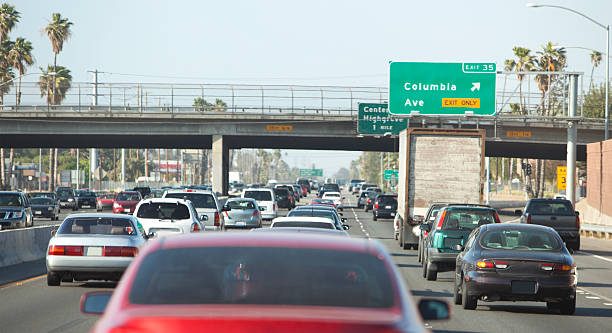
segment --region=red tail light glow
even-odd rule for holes
[[[577,229],[580,229],[581,222],[579,216],[576,216],[576,225]]]
[[[109,246],[104,246],[103,256],[110,257],[135,257],[138,252],[138,248],[134,247]]]
[[[442,214],[439,219],[437,224],[436,229],[439,230],[442,228],[442,225],[446,215],[447,211],[445,210],[443,210]]]
[[[257,211],[254,211],[252,215],[253,217],[260,216],[260,215],[259,211],[255,210]]]
[[[379,205],[377,201],[374,205],[374,209],[378,210]]]
[[[214,226],[220,226],[220,216],[218,212],[215,212],[214,222]]]
[[[501,261],[497,261],[481,260],[477,262],[476,266],[479,268],[488,268],[505,269],[509,266],[507,262]]]
[[[531,224],[531,214],[527,214],[526,224],[527,222],[527,224]]]
[[[193,223],[191,227],[191,231],[190,229],[191,232],[196,232],[200,231],[200,228],[198,224],[197,223]]]
[[[497,212],[495,210],[494,215],[495,223],[501,223],[500,217],[499,216]]]
[[[570,265],[558,264],[548,263],[544,263],[540,265],[540,268],[545,271],[569,271],[571,270],[571,266]]]
[[[50,247],[49,246],[48,254],[51,255],[57,255],[78,256],[83,256],[83,252],[84,248],[83,246],[62,246],[54,245]]]

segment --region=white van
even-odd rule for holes
[[[277,203],[275,199],[274,190],[267,188],[248,188],[243,191],[241,198],[251,198],[256,200],[258,206],[260,207],[262,218],[271,220],[277,217]]]

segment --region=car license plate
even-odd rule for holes
[[[537,290],[537,285],[535,281],[512,281],[511,283],[512,293],[515,294],[536,294]]]
[[[394,218],[395,214],[393,211],[391,214],[390,212],[390,216],[393,216]]]
[[[35,211],[35,214],[38,215],[42,215],[42,211]]]
[[[391,206],[385,206],[385,209],[391,209]]]
[[[86,256],[102,256],[102,247],[87,247],[86,250]]]
[[[82,208],[91,208],[91,206],[89,205],[82,205]]]
[[[236,225],[243,226],[246,224],[244,221],[240,221],[236,222]]]
[[[124,210],[122,211],[129,213],[130,211],[130,209],[128,208],[124,208]]]

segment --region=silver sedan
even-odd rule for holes
[[[46,258],[47,274],[47,282],[49,286],[59,286],[61,282],[96,280],[118,281],[125,270],[146,240],[143,228],[135,217],[129,215],[107,214],[71,214],[64,220],[49,242]]]
[[[261,211],[255,200],[250,198],[229,198],[225,204],[223,209],[225,224],[225,228],[260,228],[262,225]]]

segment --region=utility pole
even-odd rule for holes
[[[77,177],[76,188],[78,189],[80,186],[80,181],[79,164],[79,148],[77,148],[76,153],[76,171]]]
[[[126,165],[125,160],[125,148],[122,148],[121,151],[121,180],[122,188],[125,189],[125,169]]]
[[[97,168],[97,152],[95,148],[90,148],[90,158],[89,187],[93,192],[95,185],[95,172]],[[92,105],[97,107],[98,103],[98,73],[97,69],[93,71],[87,71],[93,73],[93,80],[92,85],[93,89],[92,94]]]
[[[38,191],[42,191],[42,177],[43,173],[42,166],[42,148],[39,148],[39,168],[38,187]]]
[[[571,202],[574,207],[576,199],[576,156],[577,134],[577,129],[576,124],[572,119],[568,123],[567,154],[566,160],[567,166],[566,191],[567,197]],[[570,74],[569,93],[568,117],[572,118],[576,117],[578,94],[578,75],[574,74]]]

